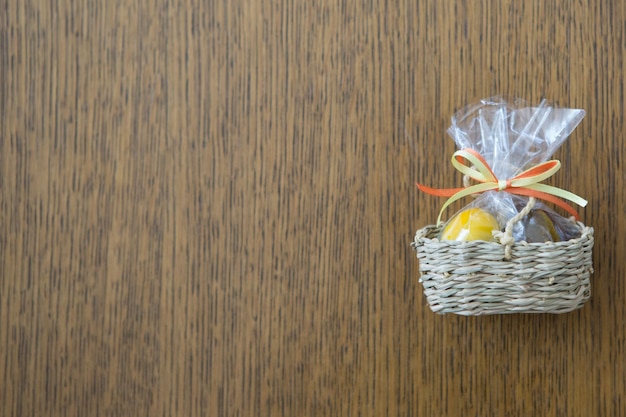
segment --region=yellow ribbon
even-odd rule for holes
[[[504,191],[514,194],[538,198],[556,204],[578,219],[578,214],[574,208],[557,197],[568,200],[582,207],[587,206],[587,201],[575,194],[560,188],[539,183],[550,177],[559,170],[561,165],[558,160],[552,160],[541,163],[507,180],[498,179],[482,156],[477,152],[471,149],[464,149],[453,153],[452,164],[457,170],[480,183],[466,188],[434,189],[417,183],[418,188],[422,191],[435,196],[450,197],[441,208],[437,221],[438,225],[445,209],[454,202],[469,195],[481,193],[488,191]],[[463,162],[468,161],[473,167],[467,165]]]

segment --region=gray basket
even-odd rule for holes
[[[439,314],[452,313],[463,315],[478,315],[524,313],[565,313],[581,308],[590,297],[590,276],[593,272],[592,261],[593,229],[578,222],[581,233],[579,238],[562,242],[528,243],[524,242],[503,244],[497,242],[475,241],[460,242],[454,241],[439,241],[437,237],[441,229],[436,226],[428,226],[417,231],[412,247],[416,250],[420,264],[421,282],[431,310]]]

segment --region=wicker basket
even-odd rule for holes
[[[439,314],[452,313],[463,315],[479,315],[521,313],[566,313],[580,308],[590,298],[590,276],[593,272],[592,264],[593,230],[578,221],[581,237],[569,241],[538,243],[508,243],[509,247],[498,242],[472,241],[462,242],[437,240],[441,227],[429,226],[417,231],[412,247],[416,250],[420,264],[421,282],[431,310]]]

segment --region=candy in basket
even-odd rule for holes
[[[467,107],[454,115],[448,132],[460,149],[452,157],[452,165],[464,175],[465,188],[437,189],[418,184],[419,189],[431,195],[449,198],[443,205],[436,224],[419,229],[412,244],[420,261],[421,281],[430,307],[434,312],[473,315],[513,313],[564,313],[580,308],[590,298],[590,277],[592,270],[593,229],[580,222],[577,212],[567,201],[583,206],[588,202],[573,193],[542,183],[560,169],[560,161],[548,160],[584,117],[584,110],[555,108],[545,101],[532,108],[521,100],[502,97],[493,97]],[[444,223],[441,219],[447,208],[457,200],[470,197],[474,200]],[[551,203],[563,209],[570,217],[562,216],[543,202]]]

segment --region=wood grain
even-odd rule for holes
[[[194,0],[80,1],[0,0],[0,416],[519,416],[626,416],[625,214],[624,173],[626,2],[603,0],[555,1],[314,1]],[[556,156],[565,164],[553,184],[566,187],[591,201],[582,218],[597,230],[592,300],[580,311],[562,316],[520,315],[474,318],[434,315],[429,311],[418,280],[418,262],[408,246],[416,229],[434,221],[441,201],[418,193],[414,181],[452,187],[461,181],[447,161],[455,146],[445,133],[451,113],[467,103],[502,92],[537,102],[545,96],[560,105],[587,109],[587,117]]]

